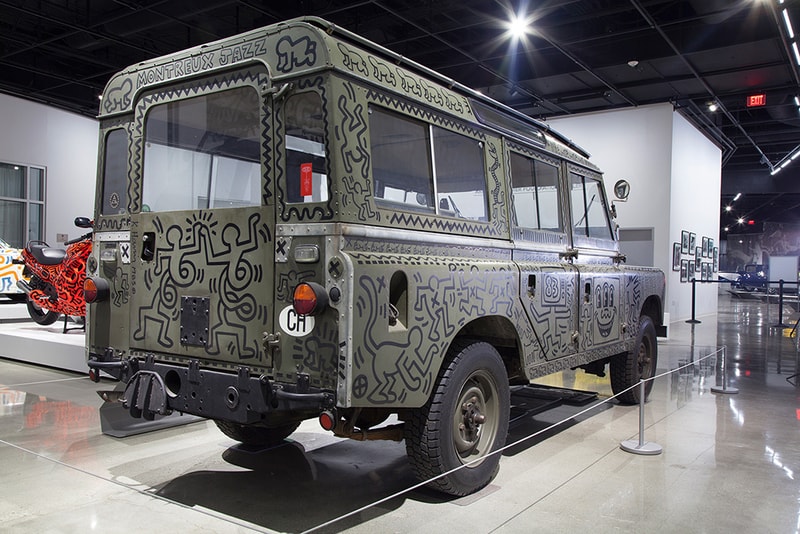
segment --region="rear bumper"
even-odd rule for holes
[[[285,418],[296,419],[312,417],[335,405],[334,394],[309,387],[306,377],[299,377],[297,384],[282,384],[271,382],[268,377],[251,375],[249,367],[239,366],[235,372],[223,371],[201,368],[197,360],[191,360],[188,365],[155,362],[151,356],[143,360],[136,359],[112,362],[90,359],[89,367],[96,371],[102,370],[117,375],[114,371],[119,370],[123,378],[129,376],[122,402],[134,417],[153,419],[156,414],[167,415],[174,411],[243,424],[250,424]]]

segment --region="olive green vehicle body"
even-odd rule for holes
[[[96,203],[94,248],[86,273],[108,283],[108,298],[88,305],[87,348],[89,362],[127,382],[138,370],[150,369],[160,375],[166,395],[141,406],[145,414],[178,411],[236,423],[273,425],[317,416],[325,409],[347,415],[357,408],[402,415],[428,402],[451,344],[466,337],[491,343],[501,355],[511,382],[520,383],[565,369],[606,364],[612,356],[633,350],[640,316],[648,315],[661,326],[665,275],[656,269],[624,265],[611,228],[608,238],[577,234],[566,179],[573,174],[600,181],[602,175],[582,151],[554,132],[428,70],[315,18],[286,22],[132,66],[110,80],[101,103],[99,173]],[[146,190],[145,172],[155,173],[160,185],[169,184],[174,168],[153,171],[144,155],[153,148],[147,130],[148,117],[157,106],[214,94],[241,87],[253,109],[227,110],[252,130],[241,135],[258,146],[257,203],[209,208],[195,191],[193,208],[159,209]],[[472,140],[480,149],[484,178],[483,213],[472,218],[459,215],[453,201],[432,203],[418,194],[417,205],[377,198],[370,116],[377,112],[407,118]],[[561,230],[530,229],[517,226],[509,168],[511,152],[555,167],[564,186],[557,201]],[[292,96],[309,93],[320,106],[305,128],[324,139],[325,151],[301,199],[290,190],[286,116]],[[292,309],[293,290],[299,282],[316,282],[331,296],[328,306],[315,316],[299,317]],[[423,155],[398,148],[397,163]],[[602,186],[598,205],[612,228]],[[206,119],[234,124],[230,117]]]

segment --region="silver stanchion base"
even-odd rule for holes
[[[663,449],[659,444],[651,442],[646,442],[640,446],[638,439],[636,440],[629,440],[623,441],[620,445],[621,449],[630,453],[642,455],[656,455],[661,454]]]
[[[714,393],[733,394],[738,394],[739,392],[738,388],[728,387],[717,387],[715,386],[710,388],[710,391]]]

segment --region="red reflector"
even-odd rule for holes
[[[317,305],[317,296],[313,287],[306,283],[300,283],[295,289],[293,297],[293,303],[295,311],[300,315],[309,315],[313,313]]]
[[[329,411],[325,411],[320,414],[319,419],[320,424],[324,430],[330,431],[335,428],[335,419],[333,414]]]

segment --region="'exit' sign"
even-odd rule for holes
[[[766,103],[766,96],[764,93],[751,95],[747,96],[746,107],[753,107],[764,106]]]

